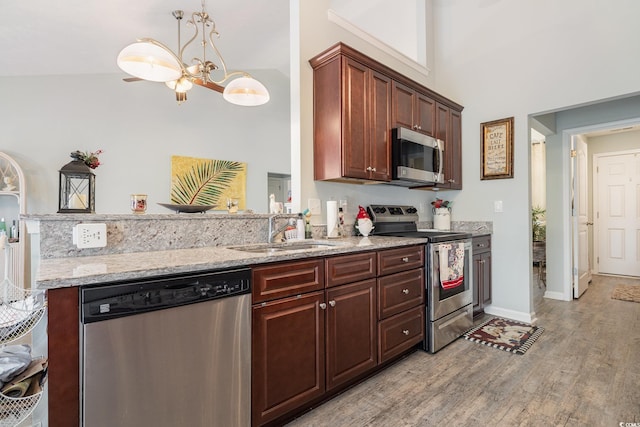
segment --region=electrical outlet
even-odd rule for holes
[[[107,239],[106,224],[102,223],[92,223],[88,224],[77,224],[73,229],[73,243],[77,245],[78,248],[92,248],[105,247],[107,243]]]

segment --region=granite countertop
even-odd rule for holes
[[[36,286],[40,289],[48,289],[114,282],[160,276],[233,268],[279,261],[302,259],[310,257],[336,255],[420,244],[426,244],[426,239],[371,236],[367,238],[354,237],[331,240],[308,240],[303,243],[322,243],[331,245],[310,249],[291,251],[280,251],[268,254],[239,251],[226,246],[208,247],[89,256],[41,259],[36,279]]]

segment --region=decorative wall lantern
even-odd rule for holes
[[[95,175],[84,161],[80,159],[76,159],[63,166],[59,171],[59,208],[58,213],[95,213]]]

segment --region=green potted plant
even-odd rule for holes
[[[532,219],[532,233],[533,241],[546,241],[546,233],[545,216],[546,210],[540,207],[532,207],[531,215]]]

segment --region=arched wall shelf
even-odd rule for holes
[[[15,285],[26,288],[30,288],[30,283],[26,283],[26,270],[25,266],[26,254],[26,228],[24,222],[20,220],[20,216],[26,213],[26,181],[23,171],[15,160],[5,153],[0,152],[0,211],[0,215],[5,218],[8,236],[14,219],[17,223],[19,240],[15,241],[8,241],[12,251],[11,273],[10,278]],[[2,277],[4,277],[4,262],[0,266]],[[9,213],[14,217],[8,217]]]

